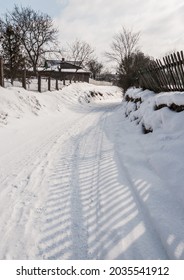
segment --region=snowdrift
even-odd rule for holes
[[[140,125],[143,129],[144,133],[152,132],[158,129],[160,129],[166,132],[170,132],[174,133],[174,132],[179,130],[184,132],[184,124],[183,120],[184,114],[184,92],[169,92],[156,94],[148,90],[129,88],[125,94],[124,112],[126,117],[128,117],[131,121],[135,121],[136,124]]]
[[[22,88],[12,87],[8,88],[4,88],[0,87],[0,126],[6,125],[10,122],[23,118],[28,118],[45,114],[55,114],[67,109],[76,107],[80,110],[88,104],[98,101],[121,98],[122,94],[118,87],[100,86],[93,85],[86,83],[76,83],[63,87],[62,90],[58,91],[40,93],[32,91],[28,91]]]

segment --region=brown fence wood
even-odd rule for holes
[[[139,74],[139,86],[145,88],[152,90],[156,92],[167,91],[174,91],[172,90],[180,91],[184,91],[184,56],[183,51],[175,53],[174,53],[165,57],[164,57],[162,61],[157,59],[153,64],[145,69],[140,71]]]
[[[56,90],[59,90],[58,79],[56,79]]]
[[[48,80],[48,91],[51,91],[51,77],[49,75]]]

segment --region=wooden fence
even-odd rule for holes
[[[184,56],[183,51],[175,53],[174,53],[163,58],[163,61],[159,60],[153,61],[153,63],[147,68],[143,70],[140,70],[139,75],[139,86],[145,89],[149,89],[155,91],[155,92],[170,91],[184,91]]]
[[[37,91],[42,92],[44,87],[44,90],[49,90],[47,91],[55,90],[59,90],[62,86],[66,84],[66,80],[69,83],[76,82],[78,81],[89,82],[89,73],[80,73],[76,72],[68,73],[64,73],[57,71],[38,71],[36,75],[31,71],[25,69],[23,70],[17,70],[15,79],[19,80],[21,86],[26,89],[29,88],[29,84],[31,80],[32,79],[37,80]],[[5,81],[11,76],[9,71],[4,65],[2,57],[0,57],[0,86],[5,87]],[[54,85],[53,87],[53,83],[54,81]]]

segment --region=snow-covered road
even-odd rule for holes
[[[184,218],[183,207],[166,187],[166,183],[154,169],[150,162],[148,146],[144,146],[143,137],[123,116],[121,102],[104,103],[83,107],[75,107],[66,114],[59,113],[50,117],[43,116],[36,119],[29,119],[24,123],[17,123],[12,127],[0,131],[1,140],[0,151],[1,158],[0,165],[0,219],[1,223],[0,240],[0,259],[184,259],[183,248]]]

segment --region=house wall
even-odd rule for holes
[[[42,76],[50,77],[55,79],[64,80],[71,80],[85,82],[89,83],[90,73],[88,72],[81,73],[79,72],[59,72],[48,70],[49,71],[45,70],[47,71],[39,71],[39,74]]]

